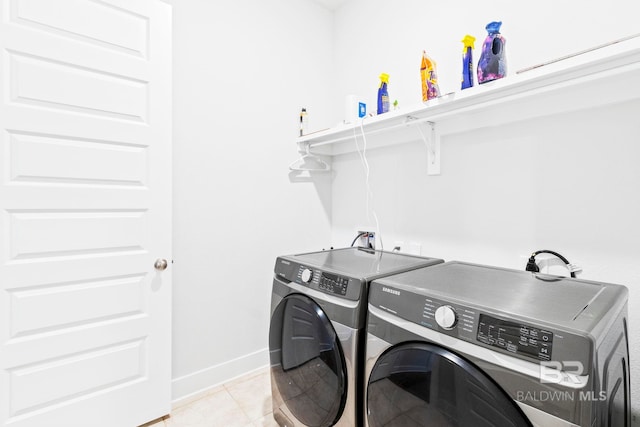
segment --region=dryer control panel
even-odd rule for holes
[[[345,296],[347,293],[349,278],[325,272],[322,272],[320,276],[319,283],[319,289],[325,292]]]
[[[286,260],[279,259],[276,265],[276,276],[283,280],[295,283],[320,292],[350,300],[357,301],[363,296],[361,295],[363,286],[360,280],[315,268],[313,266],[300,264]]]

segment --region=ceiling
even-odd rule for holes
[[[349,0],[313,0],[317,3],[322,5],[328,9],[333,11],[334,10],[335,10],[341,6]]]

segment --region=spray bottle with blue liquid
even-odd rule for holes
[[[379,76],[380,80],[380,85],[378,90],[377,107],[377,114],[382,114],[388,112],[390,107],[388,91],[388,87],[389,75],[385,73],[383,73]]]
[[[476,39],[473,36],[466,34],[462,40],[463,45],[462,70],[461,89],[465,89],[474,86],[473,63],[473,55],[474,43]]]

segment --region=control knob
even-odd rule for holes
[[[451,330],[456,326],[457,322],[457,315],[453,307],[447,305],[441,306],[435,311],[435,319],[437,324],[441,327],[446,330]]]
[[[301,274],[301,280],[305,283],[310,283],[313,277],[313,273],[312,270],[311,270],[307,268],[304,268]]]

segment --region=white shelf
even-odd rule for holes
[[[410,109],[404,109],[362,119],[362,123],[346,125],[303,136],[296,140],[300,147],[308,145],[313,153],[333,156],[356,151],[354,134],[358,136],[358,142],[362,144],[361,133],[363,129],[367,139],[367,148],[392,145],[420,139],[430,130],[430,122],[436,130],[430,143],[433,156],[439,157],[439,135],[471,131],[475,129],[537,118],[564,112],[576,111],[620,103],[640,98],[640,35],[629,38],[526,70],[498,80],[447,95]]]

